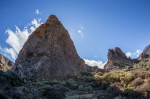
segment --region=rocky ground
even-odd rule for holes
[[[21,79],[19,76],[12,72],[6,72],[0,71],[0,88],[1,86],[0,93],[0,99],[143,99],[149,99],[150,83],[150,74],[149,70],[145,69],[129,68],[130,69],[125,69],[112,71],[103,73],[101,72],[86,72],[82,73],[82,76],[70,79],[62,80],[55,80],[57,79],[51,80],[43,80],[45,79],[36,80],[32,78],[25,79]]]

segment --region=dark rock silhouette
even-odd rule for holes
[[[122,51],[120,48],[116,47],[115,49],[109,49],[108,53],[107,57],[108,55],[108,60],[104,67],[106,70],[112,70],[119,69],[123,68],[127,66],[132,66],[135,62],[136,64],[137,60],[134,60],[130,58],[127,58],[127,57]]]
[[[45,24],[41,24],[29,37],[19,54],[18,57],[15,62],[15,67],[12,69],[15,71],[23,77],[33,77],[37,78],[54,79],[58,79],[72,77],[80,75],[80,74],[82,71],[86,71],[87,67],[84,62],[79,56],[72,41],[68,32],[63,26],[56,16],[55,15],[51,15],[47,20]]]

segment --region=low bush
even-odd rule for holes
[[[130,89],[125,89],[123,92],[124,95],[126,96],[130,96],[134,94],[134,91]]]
[[[107,93],[111,93],[113,91],[113,87],[111,86],[109,87],[108,87],[106,91]]]
[[[77,89],[78,87],[78,86],[77,82],[71,79],[70,79],[66,81],[65,86],[70,88],[73,89]]]
[[[22,86],[18,88],[20,88],[20,89],[27,93],[31,93],[30,92],[29,88],[25,87],[26,86]]]
[[[79,95],[69,96],[65,99],[94,99],[93,96],[95,95],[91,94],[85,94],[83,95]]]
[[[39,89],[42,94],[44,95],[53,88],[51,87],[53,86],[47,85],[40,87],[40,89]]]
[[[82,76],[94,76],[89,72],[82,72]]]
[[[90,86],[86,86],[80,85],[79,87],[78,85],[78,90],[81,91],[92,91],[94,89]]]
[[[0,76],[6,78],[7,79],[7,83],[8,82],[13,86],[20,86],[21,85],[23,81],[22,80],[16,73],[12,72],[11,71],[7,72],[0,71]]]
[[[120,70],[114,70],[116,71],[111,71],[107,73],[103,74],[105,75],[100,76],[96,74],[94,76],[95,79],[100,82],[102,81],[105,82],[120,82],[121,81],[125,83],[129,83],[132,79],[133,77],[131,73]]]
[[[63,88],[56,88],[59,86],[55,86],[55,88],[49,85],[46,85],[40,88],[40,92],[41,92],[43,96],[47,97],[49,99],[65,99],[65,95],[64,92],[66,92],[61,89]],[[66,90],[65,88],[64,90]]]
[[[65,96],[64,92],[59,91],[55,90],[50,90],[52,91],[48,91],[43,95],[45,96],[49,99],[65,99],[66,96]]]
[[[138,63],[134,65],[134,68],[145,68],[150,69],[150,59],[147,59],[143,60]]]

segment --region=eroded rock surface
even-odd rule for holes
[[[51,79],[56,79],[72,77],[79,75],[82,71],[86,71],[87,66],[86,66],[84,62],[79,56],[72,41],[68,32],[63,26],[56,16],[55,15],[51,15],[47,20],[45,24],[40,25],[29,37],[19,54],[17,60],[16,58],[15,66],[13,70],[17,72],[19,74],[24,77],[24,76],[40,78]]]
[[[141,55],[140,53],[140,57],[139,55],[138,60],[142,60],[148,58],[150,58],[150,45],[148,45],[143,51]]]
[[[11,69],[14,65],[15,64],[4,56],[0,54],[0,70],[7,71],[11,70]]]
[[[105,66],[103,67],[107,70],[112,70],[119,69],[123,68],[127,66],[132,66],[135,62],[136,64],[137,60],[134,60],[130,58],[127,58],[127,57],[122,51],[120,48],[116,47],[115,49],[109,49],[108,53],[107,57],[108,55],[108,60]]]

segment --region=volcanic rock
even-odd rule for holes
[[[148,58],[150,58],[150,45],[148,45],[143,51],[141,55],[140,53],[140,57],[139,55],[138,60],[142,60]]]
[[[15,64],[4,56],[0,54],[0,70],[7,71],[11,70],[11,69],[14,65]]]
[[[119,69],[123,68],[127,66],[131,66],[138,61],[130,58],[127,58],[127,57],[122,51],[120,48],[116,47],[115,49],[109,49],[108,53],[107,57],[108,55],[108,60],[104,67],[104,69],[108,70],[112,70]]]
[[[60,79],[77,76],[81,74],[79,73],[86,71],[87,66],[84,62],[79,56],[72,41],[68,32],[61,23],[55,15],[51,15],[47,20],[45,24],[42,24],[31,34],[21,50],[15,62],[15,67],[12,69],[15,71],[20,75],[23,77],[31,77],[49,79]]]

